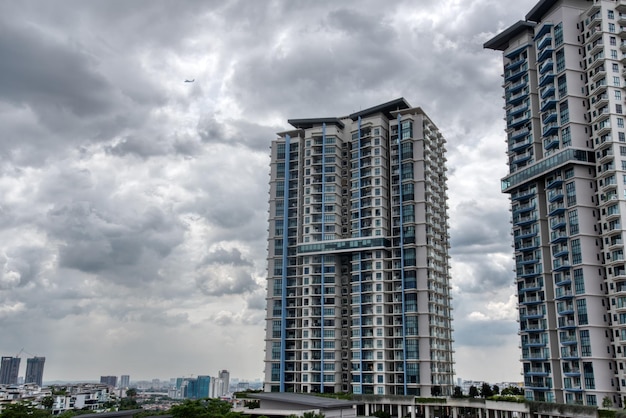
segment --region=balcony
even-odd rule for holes
[[[520,67],[512,70],[506,71],[505,72],[505,81],[508,82],[515,81],[519,79],[526,73],[528,69],[528,65],[523,65]]]
[[[544,49],[540,51],[537,58],[537,62],[540,63],[544,61],[548,58],[552,57],[552,53],[555,51],[551,45],[547,45]]]
[[[555,149],[559,147],[560,141],[558,135],[553,135],[543,140],[544,148],[544,149],[548,150]],[[554,112],[554,115],[556,115],[556,112]]]
[[[545,112],[550,109],[554,109],[556,108],[557,100],[554,98],[550,98],[546,99],[541,102],[541,106],[540,108],[541,112]],[[546,120],[542,120],[543,122],[547,122]],[[556,111],[555,113],[554,111],[555,115],[556,117]],[[556,119],[556,118],[557,117],[553,118]]]
[[[537,221],[537,217],[534,213],[533,215],[513,217],[513,221],[516,226],[521,226],[533,223]]]
[[[561,214],[566,210],[565,205],[561,202],[557,202],[550,204],[548,207],[549,212],[549,216],[555,216]]]
[[[566,220],[564,216],[560,216],[560,217],[551,218],[550,221],[550,226],[552,230],[557,229],[564,228],[566,225]]]
[[[509,105],[516,105],[520,103],[523,99],[527,98],[529,93],[527,89],[523,89],[519,93],[506,95],[506,104]]]
[[[543,74],[548,71],[548,70],[553,71],[553,65],[554,63],[552,59],[548,59],[540,65],[539,70],[540,74]]]
[[[508,142],[510,143],[509,151],[514,152],[518,152],[522,151],[532,145],[533,141],[532,135],[530,135],[526,137],[522,137],[523,139],[518,141],[510,142],[512,141]]]
[[[528,101],[523,103],[508,110],[508,116],[510,117],[514,117],[525,111],[529,109],[529,105]]]
[[[510,164],[514,165],[523,164],[527,162],[533,158],[533,154],[532,149],[529,149],[529,150],[521,154],[517,154],[513,155],[510,161]]]
[[[605,93],[594,96],[591,100],[592,104],[595,108],[599,108],[603,106],[608,104],[608,98],[609,100],[608,94]]]
[[[561,187],[557,189],[549,190],[548,193],[548,201],[552,203],[559,200],[563,200],[564,195]]]
[[[530,112],[526,112],[517,118],[509,118],[508,121],[508,128],[510,129],[514,129],[520,127],[529,121],[530,117]]]
[[[550,72],[547,73],[541,76],[539,83],[539,86],[542,87],[546,86],[548,84],[553,82],[554,78],[554,73],[550,71]]]
[[[516,83],[509,86],[507,90],[507,93],[512,94],[514,94],[519,91],[523,88],[527,86],[528,82],[526,80],[522,79],[522,80]]]
[[[537,191],[535,187],[531,187],[533,188],[523,190],[515,191],[517,192],[511,194],[511,199],[514,200],[525,200],[535,196]]]
[[[542,136],[547,137],[552,136],[558,133],[559,127],[560,127],[558,123],[551,123],[544,126],[543,129]]]
[[[552,244],[565,241],[569,238],[565,230],[560,230],[558,231],[552,231],[551,234],[551,244]],[[560,264],[559,267],[561,267]]]
[[[540,291],[543,286],[543,281],[540,279],[536,280],[532,280],[527,282],[525,281],[521,282],[522,286],[518,288],[518,293],[530,292],[535,291]]]

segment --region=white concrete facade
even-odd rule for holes
[[[484,47],[503,52],[509,174],[502,180],[502,190],[511,196],[512,217],[525,395],[528,399],[571,404],[600,405],[607,399],[616,407],[624,407],[622,390],[626,385],[624,363],[626,340],[626,270],[623,241],[626,209],[626,130],[624,126],[626,43],[626,2],[610,0],[542,0],[520,21],[487,42]]]

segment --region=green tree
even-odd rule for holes
[[[473,398],[479,396],[479,392],[476,386],[472,385],[471,385],[469,389],[469,396]]]
[[[46,409],[51,410],[54,404],[54,398],[51,396],[46,396],[42,398],[41,403]]]
[[[431,387],[431,396],[436,396],[434,397],[441,396],[442,391],[441,386],[437,385]]]
[[[493,389],[492,390],[494,395],[498,395],[500,393],[500,389],[498,385],[493,385]]]
[[[19,402],[21,403],[9,404],[4,406],[0,418],[44,418],[52,416],[49,410],[39,409],[35,408],[30,402]]]
[[[216,399],[203,399],[201,400],[186,400],[182,403],[171,408],[169,412],[175,418],[213,418],[218,417],[233,418],[237,418],[241,416],[241,414],[232,412],[230,403]]]
[[[454,390],[452,397],[455,398],[462,398],[463,396],[462,390],[460,386],[456,386],[455,385]]]
[[[137,390],[134,388],[129,388],[126,392],[127,397],[134,398],[137,396]]]
[[[493,396],[493,392],[491,386],[487,383],[486,382],[482,384],[481,391],[481,395],[484,399],[485,398]]]
[[[610,408],[613,406],[613,402],[611,400],[608,396],[605,396],[602,401],[602,407],[605,408]]]
[[[322,413],[306,412],[303,414],[303,418],[325,418],[325,415]],[[386,418],[379,415],[376,415],[376,412],[383,412],[381,411],[376,411],[373,415],[378,417],[381,418]]]

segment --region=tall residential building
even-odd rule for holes
[[[20,358],[18,357],[3,356],[0,360],[0,384],[17,384],[20,364]]]
[[[626,274],[624,244],[626,221],[620,213],[626,213],[626,132],[624,115],[626,47],[626,1],[542,0],[521,20],[484,44],[486,48],[502,51],[504,59],[504,90],[509,173],[502,181],[502,191],[510,194],[525,394],[527,399],[599,406],[608,398],[616,407],[623,407],[622,395],[626,393]]]
[[[123,388],[129,388],[130,386],[130,376],[128,375],[121,375],[120,380],[120,387]]]
[[[424,395],[453,393],[453,375],[451,304],[449,274],[445,139],[421,108],[414,108],[401,98],[347,116],[288,120],[293,129],[278,134],[271,147],[265,378],[265,391]]]
[[[218,375],[219,383],[219,388],[215,390],[217,391],[216,396],[223,396],[227,395],[230,391],[229,389],[230,385],[230,375],[228,370],[220,370]]]
[[[35,357],[27,359],[27,364],[24,383],[35,383],[41,387],[42,385],[43,374],[45,361],[45,357],[39,357],[35,356]]]
[[[105,384],[112,387],[116,387],[117,385],[117,376],[101,376],[100,378],[100,382],[101,384]]]

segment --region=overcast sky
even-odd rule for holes
[[[28,354],[46,356],[44,380],[98,379],[100,375],[130,374],[131,380],[209,374],[228,368],[234,378],[262,378],[263,364],[269,146],[276,133],[289,128],[287,118],[341,116],[400,97],[423,109],[447,137],[456,377],[493,381],[521,381],[508,198],[500,193],[500,178],[506,174],[501,53],[481,48],[484,42],[521,18],[534,6],[535,0],[306,1],[302,0],[212,1],[0,1],[0,355],[16,355],[23,347],[22,376]]]

